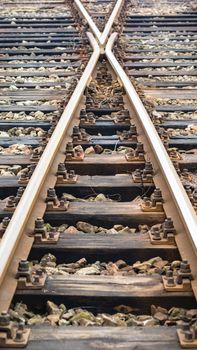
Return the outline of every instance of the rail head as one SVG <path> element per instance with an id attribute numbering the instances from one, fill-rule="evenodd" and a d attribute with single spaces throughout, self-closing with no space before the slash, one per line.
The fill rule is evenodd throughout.
<path id="1" fill-rule="evenodd" d="M 113 33 L 107 43 L 105 53 L 110 63 L 125 89 L 126 93 L 136 112 L 142 126 L 144 134 L 145 134 L 161 170 L 177 209 L 188 237 L 192 251 L 196 264 L 197 246 L 197 216 L 177 173 L 157 132 L 143 104 L 130 80 L 112 52 L 112 48 L 118 34 L 119 33 Z M 196 272 L 196 265 L 194 269 Z"/>
<path id="2" fill-rule="evenodd" d="M 101 34 L 100 30 L 98 28 L 87 11 L 83 5 L 80 0 L 74 0 L 74 2 L 77 6 L 80 12 L 84 18 L 88 23 L 90 28 L 94 34 L 97 40 L 99 41 Z"/>
<path id="3" fill-rule="evenodd" d="M 3 237 L 0 243 L 0 254 L 1 258 L 0 271 L 0 288 L 7 271 L 12 261 L 15 252 L 30 216 L 33 208 L 38 198 L 43 184 L 50 170 L 53 161 L 57 153 L 63 139 L 72 117 L 83 94 L 84 90 L 88 83 L 100 55 L 100 49 L 97 42 L 91 33 L 86 33 L 93 49 L 93 52 L 81 77 L 78 84 L 73 93 L 58 123 L 42 155 L 32 176 L 14 213 Z"/>
<path id="4" fill-rule="evenodd" d="M 119 14 L 122 6 L 123 6 L 124 2 L 124 0 L 117 0 L 117 1 L 109 18 L 107 22 L 103 32 L 100 38 L 100 41 L 99 41 L 102 47 L 104 47 L 106 43 L 111 30 L 113 25 L 115 21 L 115 20 Z"/>
<path id="5" fill-rule="evenodd" d="M 103 32 L 101 33 L 94 22 L 82 3 L 81 2 L 80 0 L 74 0 L 74 1 L 78 8 L 80 12 L 88 23 L 90 28 L 96 37 L 101 48 L 104 48 L 113 25 L 115 20 L 120 12 L 122 5 L 123 7 L 124 1 L 125 0 L 117 0 L 112 12 L 106 24 Z"/>

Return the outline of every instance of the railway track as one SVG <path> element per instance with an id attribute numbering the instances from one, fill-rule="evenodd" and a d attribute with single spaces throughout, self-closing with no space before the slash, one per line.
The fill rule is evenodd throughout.
<path id="1" fill-rule="evenodd" d="M 84 0 L 82 3 L 90 16 L 96 25 L 100 32 L 102 32 L 104 29 L 108 19 L 116 2 L 114 1 L 103 0 L 99 1 L 89 1 Z"/>
<path id="2" fill-rule="evenodd" d="M 116 1 L 75 1 L 75 5 L 62 1 L 48 1 L 40 3 L 8 2 L 3 5 L 0 23 L 0 44 L 2 48 L 0 59 L 1 102 L 0 141 L 0 185 L 1 189 L 0 212 L 1 221 L 0 232 L 2 238 L 0 244 L 0 348 L 17 347 L 59 349 L 63 347 L 86 349 L 105 348 L 146 349 L 159 347 L 163 349 L 197 348 L 196 331 L 197 314 L 196 301 L 197 286 L 196 251 L 196 153 L 190 149 L 195 148 L 195 128 L 188 127 L 190 121 L 195 126 L 195 54 L 195 7 L 182 2 L 174 3 L 174 10 L 167 1 L 163 6 L 147 1 L 130 2 Z M 111 31 L 119 30 L 119 38 Z M 166 40 L 162 47 L 161 37 Z M 181 24 L 177 28 L 177 17 Z M 92 31 L 93 35 L 84 31 Z"/>

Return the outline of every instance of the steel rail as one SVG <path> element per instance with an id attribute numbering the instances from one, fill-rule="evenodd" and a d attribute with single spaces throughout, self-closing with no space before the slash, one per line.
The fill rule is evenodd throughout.
<path id="1" fill-rule="evenodd" d="M 115 20 L 119 13 L 124 2 L 124 0 L 117 0 L 116 5 L 115 5 L 111 14 L 109 18 L 102 34 L 100 38 L 99 42 L 103 48 L 105 45 L 111 30 L 112 26 L 113 25 Z"/>
<path id="2" fill-rule="evenodd" d="M 1 285 L 14 256 L 16 249 L 32 211 L 35 205 L 44 182 L 60 146 L 73 115 L 79 103 L 85 88 L 88 83 L 100 55 L 100 49 L 95 39 L 91 33 L 86 33 L 93 49 L 93 52 L 87 65 L 60 119 L 43 153 L 32 176 L 14 213 L 0 243 L 0 285 Z"/>
<path id="3" fill-rule="evenodd" d="M 158 163 L 167 185 L 181 219 L 189 240 L 191 250 L 191 254 L 194 258 L 193 269 L 195 275 L 195 279 L 197 279 L 197 261 L 196 257 L 197 253 L 197 216 L 177 173 L 160 138 L 144 106 L 142 102 L 130 80 L 112 52 L 112 48 L 118 34 L 119 33 L 113 33 L 107 43 L 105 53 L 113 69 L 120 80 L 125 90 L 130 101 L 136 112 L 144 133 L 150 145 L 152 151 Z M 192 283 L 195 285 L 195 293 L 197 297 L 197 284 L 196 280 Z M 190 254 L 189 250 L 187 255 Z"/>
<path id="4" fill-rule="evenodd" d="M 103 32 L 101 33 L 89 14 L 80 0 L 74 0 L 74 1 L 84 18 L 88 23 L 90 28 L 96 37 L 100 46 L 101 46 L 103 49 L 105 45 L 111 30 L 113 24 L 116 18 L 119 13 L 122 6 L 124 2 L 124 0 L 117 0 L 117 1 L 109 18 L 106 24 Z"/>
<path id="5" fill-rule="evenodd" d="M 80 0 L 74 0 L 74 2 L 77 6 L 80 12 L 86 20 L 88 22 L 89 26 L 96 37 L 99 42 L 100 36 L 101 38 L 101 33 L 97 26 L 96 25 L 87 11 L 83 5 Z"/>

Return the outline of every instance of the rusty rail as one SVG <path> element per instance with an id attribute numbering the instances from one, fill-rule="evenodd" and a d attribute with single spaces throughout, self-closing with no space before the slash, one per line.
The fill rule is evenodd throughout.
<path id="1" fill-rule="evenodd" d="M 158 134 L 143 104 L 130 80 L 117 60 L 112 51 L 113 45 L 117 37 L 118 33 L 113 33 L 108 41 L 105 51 L 107 57 L 117 76 L 124 87 L 130 101 L 136 112 L 144 133 L 150 145 L 152 151 L 157 161 L 174 202 L 183 225 L 187 234 L 187 242 L 181 238 L 176 240 L 178 247 L 183 258 L 189 260 L 191 265 L 194 281 L 192 282 L 195 295 L 197 298 L 197 266 L 196 262 L 197 248 L 197 217 L 195 212 L 178 175 Z M 189 241 L 189 245 L 187 245 Z"/>
<path id="2" fill-rule="evenodd" d="M 103 32 L 101 33 L 94 22 L 82 3 L 81 2 L 80 0 L 74 0 L 74 1 L 78 8 L 80 12 L 89 25 L 90 28 L 96 37 L 100 46 L 101 46 L 103 49 L 105 45 L 111 30 L 113 24 L 120 11 L 122 6 L 124 2 L 124 0 L 117 0 L 117 1 L 109 18 L 107 22 Z"/>
<path id="3" fill-rule="evenodd" d="M 101 33 L 92 19 L 83 5 L 80 0 L 74 0 L 74 2 L 77 6 L 79 11 L 86 20 L 88 22 L 89 26 L 97 39 L 99 42 L 99 39 L 101 35 Z"/>
<path id="4" fill-rule="evenodd" d="M 81 98 L 85 88 L 90 78 L 98 60 L 100 53 L 99 46 L 91 33 L 87 33 L 88 37 L 93 48 L 93 52 L 89 61 L 81 77 L 79 82 L 72 95 L 55 129 L 32 176 L 16 209 L 1 241 L 0 246 L 0 254 L 1 258 L 0 271 L 0 286 L 3 281 L 9 266 L 13 259 L 16 249 L 29 218 L 39 196 L 42 187 L 47 175 L 50 171 L 50 168 L 60 146 L 71 119 Z"/>

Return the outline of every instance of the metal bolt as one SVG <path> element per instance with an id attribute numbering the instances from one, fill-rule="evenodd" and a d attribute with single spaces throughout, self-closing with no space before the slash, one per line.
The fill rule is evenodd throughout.
<path id="1" fill-rule="evenodd" d="M 56 199 L 57 198 L 55 189 L 53 188 L 49 188 L 47 191 L 47 197 L 50 199 Z"/>
<path id="2" fill-rule="evenodd" d="M 141 181 L 142 181 L 142 171 L 140 169 L 136 169 L 134 173 L 135 177 Z"/>
<path id="3" fill-rule="evenodd" d="M 136 152 L 137 153 L 144 153 L 144 151 L 143 144 L 141 143 L 137 143 Z"/>
<path id="4" fill-rule="evenodd" d="M 167 269 L 166 276 L 167 278 L 172 277 L 173 277 L 173 271 L 169 269 L 168 271 Z"/>
<path id="5" fill-rule="evenodd" d="M 153 227 L 151 230 L 151 234 L 153 235 L 153 239 L 156 240 L 161 240 L 161 236 L 160 231 L 158 227 Z"/>
<path id="6" fill-rule="evenodd" d="M 39 284 L 40 282 L 40 276 L 39 275 L 35 275 L 33 278 L 33 281 L 35 284 Z"/>
<path id="7" fill-rule="evenodd" d="M 78 134 L 79 132 L 79 126 L 77 125 L 76 124 L 73 128 L 73 134 Z"/>
<path id="8" fill-rule="evenodd" d="M 136 127 L 136 126 L 132 124 L 130 127 L 129 133 L 132 135 L 136 135 L 137 132 Z"/>
<path id="9" fill-rule="evenodd" d="M 174 277 L 171 277 L 167 278 L 167 286 L 175 286 L 175 284 Z"/>
<path id="10" fill-rule="evenodd" d="M 51 239 L 54 239 L 55 235 L 55 232 L 51 231 L 49 233 L 49 237 L 47 238 Z"/>
<path id="11" fill-rule="evenodd" d="M 2 221 L 2 228 L 5 229 L 6 229 L 10 221 L 10 218 L 8 217 L 4 217 Z"/>
<path id="12" fill-rule="evenodd" d="M 19 263 L 18 270 L 18 272 L 28 272 L 29 270 L 29 261 L 28 261 L 24 259 L 25 260 L 21 260 Z"/>
<path id="13" fill-rule="evenodd" d="M 59 203 L 59 207 L 64 207 L 65 205 L 65 200 L 63 199 L 61 199 Z"/>
<path id="14" fill-rule="evenodd" d="M 66 153 L 69 153 L 73 152 L 73 143 L 72 142 L 68 142 L 66 146 Z"/>
<path id="15" fill-rule="evenodd" d="M 162 226 L 164 234 L 164 238 L 167 238 L 168 234 L 170 233 L 174 234 L 175 232 L 175 230 L 173 222 L 171 218 L 169 217 L 167 218 L 166 218 Z"/>
<path id="16" fill-rule="evenodd" d="M 36 159 L 40 157 L 40 156 L 43 151 L 43 150 L 38 149 L 34 149 L 32 152 L 32 159 L 36 158 Z"/>
<path id="17" fill-rule="evenodd" d="M 15 199 L 16 204 L 18 204 L 24 192 L 24 188 L 23 187 L 19 187 L 17 191 L 17 193 Z"/>
<path id="18" fill-rule="evenodd" d="M 6 207 L 10 208 L 14 208 L 16 204 L 15 199 L 15 197 L 14 196 L 10 196 L 10 198 L 9 196 L 6 204 Z"/>
<path id="19" fill-rule="evenodd" d="M 155 197 L 159 198 L 162 198 L 161 190 L 157 187 L 156 187 L 154 191 L 154 197 L 157 198 Z"/>
<path id="20" fill-rule="evenodd" d="M 184 168 L 182 171 L 182 175 L 184 176 L 185 174 L 187 177 L 188 173 L 188 169 Z"/>
<path id="21" fill-rule="evenodd" d="M 186 331 L 190 329 L 189 324 L 190 323 L 184 322 L 181 324 L 181 329 L 184 331 Z"/>
<path id="22" fill-rule="evenodd" d="M 78 126 L 74 126 L 73 129 L 73 131 L 72 136 L 74 141 L 80 140 L 81 138 L 81 134 L 80 130 Z"/>
<path id="23" fill-rule="evenodd" d="M 39 217 L 39 219 L 38 217 L 35 221 L 34 233 L 37 234 L 41 234 L 43 238 L 46 238 L 46 234 L 47 230 L 45 226 L 44 225 L 44 221 L 43 219 Z"/>
<path id="24" fill-rule="evenodd" d="M 158 202 L 163 202 L 162 194 L 160 189 L 157 187 L 156 187 L 151 197 L 152 201 L 153 201 L 153 205 L 157 203 Z"/>
<path id="25" fill-rule="evenodd" d="M 41 276 L 43 275 L 43 272 L 41 268 L 37 268 L 39 269 L 36 269 L 36 275 Z"/>
<path id="26" fill-rule="evenodd" d="M 182 275 L 178 274 L 176 278 L 176 283 L 180 285 L 184 282 L 183 281 Z"/>
<path id="27" fill-rule="evenodd" d="M 183 273 L 190 273 L 191 271 L 190 266 L 187 260 L 183 260 L 180 265 L 180 272 Z"/>
<path id="28" fill-rule="evenodd" d="M 16 332 L 15 341 L 18 342 L 22 342 L 24 340 L 23 336 L 23 332 L 19 330 Z"/>
<path id="29" fill-rule="evenodd" d="M 68 174 L 69 178 L 73 179 L 71 178 L 75 177 L 75 171 L 74 170 L 70 170 Z"/>
<path id="30" fill-rule="evenodd" d="M 29 179 L 28 172 L 29 171 L 26 171 L 20 175 L 19 179 L 20 181 L 23 180 L 28 180 Z"/>
<path id="31" fill-rule="evenodd" d="M 6 312 L 8 311 L 2 311 L 0 315 L 0 326 L 9 326 L 10 320 L 10 315 Z"/>
<path id="32" fill-rule="evenodd" d="M 174 225 L 172 220 L 171 217 L 167 217 L 164 222 L 164 227 L 167 229 L 174 229 Z"/>
<path id="33" fill-rule="evenodd" d="M 80 116 L 82 117 L 86 117 L 86 112 L 83 108 L 80 112 Z"/>
<path id="34" fill-rule="evenodd" d="M 25 323 L 21 321 L 20 320 L 18 327 L 18 328 L 20 331 L 24 331 L 25 329 Z"/>
<path id="35" fill-rule="evenodd" d="M 38 217 L 35 221 L 35 229 L 40 229 L 44 228 L 44 220 L 43 219 L 39 217 L 39 219 Z"/>
<path id="36" fill-rule="evenodd" d="M 58 166 L 58 171 L 65 171 L 65 164 L 63 163 L 59 163 Z"/>
<path id="37" fill-rule="evenodd" d="M 17 195 L 15 195 L 19 198 L 21 198 L 24 192 L 24 188 L 23 187 L 19 187 L 17 191 Z"/>
<path id="38" fill-rule="evenodd" d="M 57 118 L 58 117 L 54 116 L 52 118 L 51 124 L 52 123 L 53 126 L 55 124 L 56 126 L 57 122 Z"/>
<path id="39" fill-rule="evenodd" d="M 192 342 L 193 340 L 193 335 L 191 331 L 185 331 L 184 334 L 184 341 L 187 342 Z"/>
<path id="40" fill-rule="evenodd" d="M 152 163 L 149 161 L 148 160 L 145 164 L 145 167 L 143 172 L 146 174 L 153 174 L 153 170 Z"/>
<path id="41" fill-rule="evenodd" d="M 66 169 L 65 164 L 64 163 L 60 163 L 58 164 L 57 175 L 61 175 L 65 176 L 67 172 Z"/>

